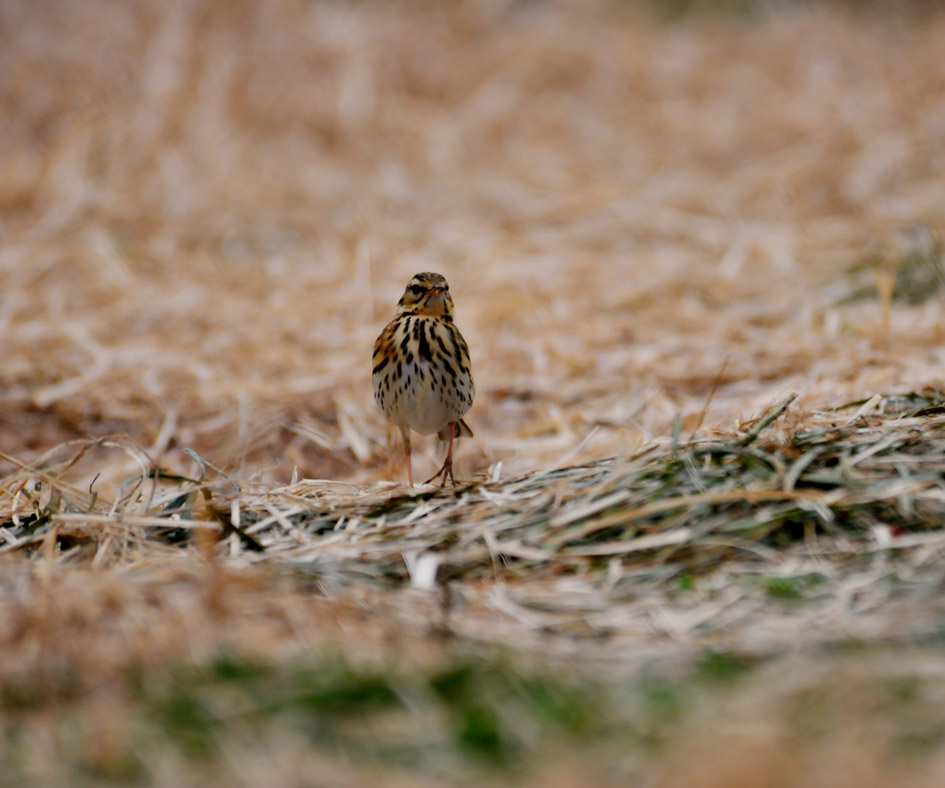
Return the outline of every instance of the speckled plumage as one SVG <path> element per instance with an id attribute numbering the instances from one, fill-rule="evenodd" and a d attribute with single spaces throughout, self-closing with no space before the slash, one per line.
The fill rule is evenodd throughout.
<path id="1" fill-rule="evenodd" d="M 411 461 L 410 430 L 426 435 L 435 433 L 450 444 L 446 459 L 440 470 L 429 482 L 441 475 L 444 484 L 448 475 L 452 481 L 452 440 L 461 437 L 472 437 L 473 433 L 463 419 L 472 404 L 475 393 L 467 344 L 453 321 L 453 305 L 446 280 L 439 274 L 426 272 L 414 275 L 398 304 L 396 316 L 384 329 L 375 342 L 373 356 L 373 383 L 375 398 L 388 420 L 400 429 L 404 439 L 410 483 L 413 484 Z"/>

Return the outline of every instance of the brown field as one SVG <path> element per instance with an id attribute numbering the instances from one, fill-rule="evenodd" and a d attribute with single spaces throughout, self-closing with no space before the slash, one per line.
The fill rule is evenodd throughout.
<path id="1" fill-rule="evenodd" d="M 173 0 L 165 3 L 0 1 L 0 785 L 421 786 L 457 785 L 806 787 L 941 786 L 945 780 L 945 561 L 945 320 L 945 11 L 938 4 L 459 2 Z M 458 490 L 407 490 L 398 440 L 371 398 L 370 348 L 411 275 L 429 269 L 446 275 L 471 352 L 478 393 L 457 458 Z M 415 437 L 416 475 L 433 472 L 444 446 Z"/>

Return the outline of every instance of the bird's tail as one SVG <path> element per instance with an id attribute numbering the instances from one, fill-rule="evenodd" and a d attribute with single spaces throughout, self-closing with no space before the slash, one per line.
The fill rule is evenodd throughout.
<path id="1" fill-rule="evenodd" d="M 462 418 L 456 422 L 457 428 L 454 435 L 454 439 L 462 437 L 473 437 L 474 433 L 464 420 Z M 448 441 L 450 436 L 449 424 L 437 433 L 437 437 L 441 440 Z"/>

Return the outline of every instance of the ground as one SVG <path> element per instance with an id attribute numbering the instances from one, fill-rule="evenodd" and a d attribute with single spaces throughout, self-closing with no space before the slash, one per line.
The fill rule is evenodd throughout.
<path id="1" fill-rule="evenodd" d="M 75 2 L 60 6 L 0 0 L 0 535 L 1 785 L 378 785 L 941 786 L 943 663 L 945 340 L 941 303 L 945 152 L 945 24 L 936 4 L 448 2 Z M 370 349 L 411 275 L 429 269 L 447 276 L 478 383 L 469 439 L 458 443 L 456 489 L 407 488 L 397 437 L 371 399 Z M 415 439 L 417 477 L 437 468 L 444 446 Z"/>

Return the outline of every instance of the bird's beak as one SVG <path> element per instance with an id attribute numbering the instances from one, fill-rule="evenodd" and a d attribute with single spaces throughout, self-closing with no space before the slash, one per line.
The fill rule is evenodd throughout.
<path id="1" fill-rule="evenodd" d="M 438 284 L 436 284 L 431 286 L 431 292 L 438 295 L 443 293 L 445 290 L 445 286 Z"/>

